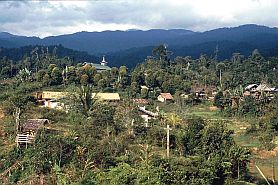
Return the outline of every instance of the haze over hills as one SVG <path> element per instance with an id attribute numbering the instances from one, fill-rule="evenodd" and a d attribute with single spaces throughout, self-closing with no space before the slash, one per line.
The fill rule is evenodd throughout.
<path id="1" fill-rule="evenodd" d="M 174 53 L 173 57 L 178 56 L 184 56 L 189 55 L 193 57 L 198 57 L 202 54 L 213 55 L 216 47 L 218 47 L 219 54 L 218 52 L 219 59 L 226 59 L 231 57 L 232 53 L 239 52 L 244 55 L 249 55 L 254 49 L 258 49 L 264 56 L 271 56 L 278 55 L 278 28 L 271 28 L 264 26 L 249 24 L 231 28 L 221 28 L 203 32 L 197 32 L 181 29 L 172 29 L 168 30 L 156 29 L 145 31 L 139 30 L 117 31 L 89 32 L 80 32 L 71 34 L 47 37 L 42 39 L 35 37 L 16 36 L 5 32 L 0 33 L 0 47 L 10 48 L 31 45 L 43 45 L 47 46 L 52 45 L 63 45 L 64 47 L 80 51 L 85 51 L 93 55 L 100 55 L 105 54 L 110 60 L 110 64 L 118 66 L 124 64 L 132 68 L 136 63 L 141 62 L 147 55 L 151 55 L 151 48 L 159 44 L 166 43 L 168 44 L 170 50 Z"/>
<path id="2" fill-rule="evenodd" d="M 110 52 L 114 52 L 127 49 L 134 47 L 141 47 L 145 46 L 156 45 L 160 43 L 169 42 L 178 38 L 185 35 L 189 35 L 194 34 L 194 32 L 186 30 L 179 29 L 167 30 L 153 29 L 155 30 L 141 31 L 143 30 L 120 31 L 114 31 L 92 32 L 79 32 L 71 34 L 56 36 L 52 36 L 41 39 L 37 37 L 30 37 L 18 36 L 14 35 L 4 32 L 0 33 L 0 37 L 1 41 L 8 41 L 15 45 L 7 46 L 10 47 L 16 47 L 35 44 L 38 45 L 56 45 L 61 44 L 68 48 L 77 50 L 86 51 L 91 54 L 94 54 Z M 1 42 L 0 46 L 7 47 L 6 45 Z"/>

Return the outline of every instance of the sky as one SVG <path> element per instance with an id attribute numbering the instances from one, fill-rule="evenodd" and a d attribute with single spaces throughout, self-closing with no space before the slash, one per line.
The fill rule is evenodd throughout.
<path id="1" fill-rule="evenodd" d="M 278 27 L 278 13 L 277 9 L 278 5 L 278 0 L 93 0 L 89 1 L 81 0 L 77 1 L 69 0 L 51 0 L 31 1 L 23 0 L 21 1 L 0 1 L 0 32 L 3 31 L 18 35 L 45 37 L 48 36 L 66 34 L 84 31 L 124 30 L 133 29 L 140 29 L 144 30 L 153 29 L 170 29 L 179 28 L 197 31 L 204 31 L 222 27 L 233 27 L 245 24 L 257 24 L 272 27 Z"/>

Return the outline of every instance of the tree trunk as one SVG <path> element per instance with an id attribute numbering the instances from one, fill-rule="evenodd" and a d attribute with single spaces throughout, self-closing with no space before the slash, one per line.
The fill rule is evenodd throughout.
<path id="1" fill-rule="evenodd" d="M 237 165 L 238 170 L 237 168 L 238 174 L 238 181 L 239 179 L 240 174 L 239 170 L 240 172 L 239 162 L 238 160 Z"/>
<path id="2" fill-rule="evenodd" d="M 20 121 L 21 109 L 17 107 L 16 109 L 15 116 L 16 121 L 15 119 L 16 123 L 16 133 L 19 133 L 20 129 Z"/>

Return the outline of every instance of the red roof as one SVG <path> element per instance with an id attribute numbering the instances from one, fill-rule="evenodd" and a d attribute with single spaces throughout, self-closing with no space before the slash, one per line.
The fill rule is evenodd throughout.
<path id="1" fill-rule="evenodd" d="M 171 94 L 169 93 L 161 93 L 161 95 L 160 93 L 161 97 L 167 100 L 172 100 L 173 98 Z"/>
<path id="2" fill-rule="evenodd" d="M 149 102 L 149 101 L 145 99 L 141 99 L 139 98 L 137 99 L 133 99 L 134 104 L 135 103 L 144 104 L 148 104 Z"/>

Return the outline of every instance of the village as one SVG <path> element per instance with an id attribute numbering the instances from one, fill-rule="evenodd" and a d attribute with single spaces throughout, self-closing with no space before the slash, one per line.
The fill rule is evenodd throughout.
<path id="1" fill-rule="evenodd" d="M 137 113 L 142 119 L 146 127 L 152 126 L 152 120 L 160 119 L 162 112 L 164 112 L 160 107 L 170 106 L 176 103 L 174 96 L 168 92 L 162 92 L 155 98 L 142 98 L 142 95 L 137 98 L 128 98 L 125 93 L 121 94 L 116 92 L 93 92 L 90 97 L 92 100 L 108 104 L 114 107 L 122 101 L 129 101 L 137 107 Z M 265 84 L 251 84 L 246 86 L 246 87 L 236 91 L 236 93 L 232 93 L 228 90 L 224 91 L 223 94 L 222 100 L 225 101 L 223 108 L 228 106 L 235 107 L 239 106 L 239 103 L 244 101 L 244 98 L 249 96 L 253 97 L 257 101 L 265 100 L 270 102 L 278 91 L 278 89 L 269 86 Z M 36 101 L 37 106 L 49 109 L 54 109 L 66 112 L 70 110 L 70 105 L 65 100 L 70 98 L 79 98 L 77 93 L 65 91 L 40 91 L 32 93 L 32 95 Z M 193 86 L 189 92 L 176 95 L 176 99 L 185 103 L 189 103 L 198 104 L 206 102 L 211 102 L 210 104 L 214 104 L 216 94 L 218 93 L 216 86 Z M 49 124 L 50 120 L 42 118 L 44 119 L 27 119 L 22 125 L 21 131 L 17 135 L 15 141 L 17 146 L 30 144 L 34 142 L 38 130 L 44 127 L 45 124 Z M 99 73 L 107 71 L 111 71 L 111 67 L 107 66 L 108 62 L 106 62 L 104 56 L 100 64 L 90 63 L 84 63 L 84 68 L 88 65 L 95 67 L 97 72 Z M 145 85 L 140 86 L 140 93 L 146 91 L 151 92 L 152 88 Z"/>
<path id="2" fill-rule="evenodd" d="M 169 162 L 173 166 L 178 165 L 202 168 L 210 168 L 202 164 L 215 165 L 221 174 L 223 169 L 230 172 L 224 177 L 241 180 L 256 176 L 256 182 L 263 182 L 267 179 L 274 179 L 276 174 L 274 162 L 278 143 L 278 139 L 275 134 L 278 130 L 275 116 L 278 90 L 275 83 L 262 75 L 262 79 L 255 79 L 245 75 L 244 69 L 241 75 L 234 75 L 234 70 L 240 70 L 238 63 L 226 61 L 219 63 L 208 57 L 204 63 L 204 58 L 193 60 L 187 58 L 177 57 L 172 61 L 168 61 L 167 56 L 161 57 L 149 57 L 142 63 L 130 70 L 126 66 L 110 67 L 107 59 L 104 55 L 99 62 L 79 62 L 75 64 L 69 64 L 63 59 L 54 59 L 58 61 L 32 71 L 26 68 L 22 69 L 12 78 L 2 80 L 0 86 L 3 92 L 0 97 L 2 101 L 0 122 L 2 126 L 3 147 L 9 152 L 16 152 L 19 156 L 16 161 L 7 159 L 3 160 L 6 166 L 0 176 L 11 177 L 17 173 L 23 175 L 24 170 L 19 167 L 36 166 L 35 173 L 40 175 L 34 178 L 49 182 L 51 178 L 56 183 L 59 172 L 52 172 L 60 168 L 66 175 L 65 179 L 81 180 L 69 171 L 70 163 L 79 161 L 85 173 L 95 172 L 97 176 L 91 175 L 99 182 L 121 165 L 129 166 L 132 170 L 136 169 L 138 163 L 142 168 L 147 165 L 157 169 L 167 170 L 162 166 L 146 162 L 160 159 L 164 165 Z M 206 179 L 213 183 L 217 178 L 208 178 L 205 174 Z M 248 59 L 242 65 L 248 65 L 253 62 Z M 193 177 L 196 172 L 188 172 L 186 168 L 182 168 Z M 215 163 L 209 160 L 211 156 L 215 159 Z M 49 173 L 55 173 L 53 179 Z M 181 180 L 187 175 L 180 175 Z M 221 153 L 227 150 L 231 153 Z M 277 72 L 272 70 L 273 76 Z M 39 151 L 43 156 L 37 155 Z M 169 178 L 174 180 L 177 176 Z M 188 182 L 194 181 L 187 178 Z M 8 157 L 9 153 L 3 155 Z"/>
<path id="3" fill-rule="evenodd" d="M 7 1 L 0 1 L 0 185 L 257 185 L 278 185 L 278 47 L 277 0 L 214 1 L 148 0 L 35 0 Z"/>

